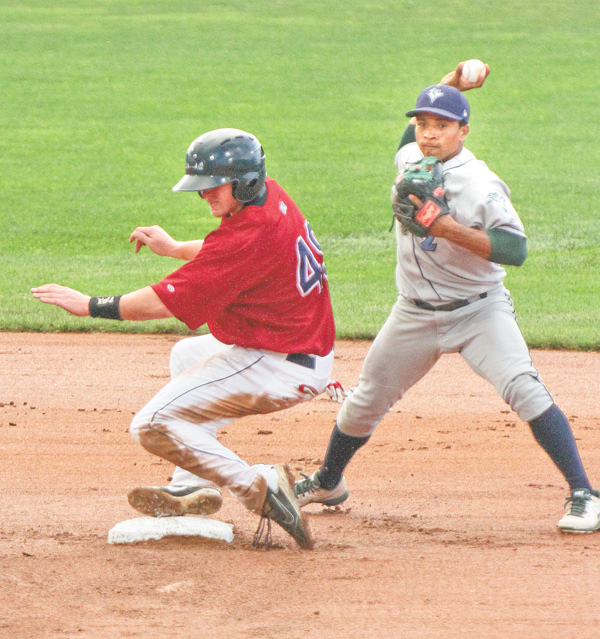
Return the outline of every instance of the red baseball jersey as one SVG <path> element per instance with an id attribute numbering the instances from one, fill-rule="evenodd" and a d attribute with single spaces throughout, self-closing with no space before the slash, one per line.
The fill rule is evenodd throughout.
<path id="1" fill-rule="evenodd" d="M 283 353 L 300 352 L 324 356 L 333 349 L 335 334 L 333 314 L 322 252 L 310 226 L 295 203 L 276 181 L 267 177 L 268 198 L 263 206 L 249 205 L 231 217 L 222 217 L 220 226 L 207 235 L 197 256 L 152 287 L 168 309 L 192 330 L 206 323 L 211 333 L 221 342 L 249 348 L 266 349 Z"/>

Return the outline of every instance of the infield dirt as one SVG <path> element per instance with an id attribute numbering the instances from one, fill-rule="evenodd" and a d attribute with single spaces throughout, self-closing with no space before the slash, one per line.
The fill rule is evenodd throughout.
<path id="1" fill-rule="evenodd" d="M 127 434 L 132 415 L 168 380 L 168 355 L 177 337 L 104 334 L 0 334 L 0 560 L 0 637 L 10 639 L 139 637 L 144 639 L 355 638 L 595 639 L 600 636 L 600 613 L 597 603 L 600 568 L 600 535 L 561 535 L 556 527 L 567 492 L 563 479 L 522 423 L 487 382 L 477 377 L 458 356 L 447 356 L 394 407 L 346 471 L 351 498 L 335 510 L 312 505 L 306 509 L 317 544 L 314 551 L 301 551 L 281 529 L 274 527 L 275 550 L 253 550 L 251 543 L 258 520 L 226 493 L 222 510 L 211 516 L 235 525 L 233 543 L 174 538 L 131 545 L 108 545 L 107 533 L 117 522 L 137 516 L 125 496 L 134 485 L 168 483 L 172 467 L 142 450 Z M 272 415 L 245 418 L 220 431 L 219 438 L 249 462 L 288 462 L 296 475 L 318 469 L 339 407 L 326 396 Z M 558 403 L 570 419 L 592 482 L 600 487 L 600 353 L 532 351 L 533 360 Z M 369 342 L 337 342 L 334 377 L 349 387 L 355 385 Z"/>

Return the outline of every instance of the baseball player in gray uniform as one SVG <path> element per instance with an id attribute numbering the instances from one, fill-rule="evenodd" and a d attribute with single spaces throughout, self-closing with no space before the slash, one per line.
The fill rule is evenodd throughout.
<path id="1" fill-rule="evenodd" d="M 412 118 L 395 158 L 400 179 L 407 167 L 427 156 L 442 163 L 447 213 L 437 217 L 422 237 L 396 221 L 397 253 L 396 280 L 400 296 L 366 356 L 357 387 L 344 399 L 321 469 L 295 483 L 295 492 L 301 506 L 315 502 L 333 506 L 349 498 L 343 472 L 355 452 L 366 443 L 379 422 L 408 389 L 420 380 L 444 353 L 459 353 L 474 371 L 492 383 L 503 398 L 530 427 L 534 437 L 562 473 L 571 491 L 558 526 L 563 532 L 591 532 L 600 529 L 600 494 L 592 488 L 583 466 L 569 422 L 541 380 L 519 328 L 510 295 L 503 283 L 506 274 L 503 264 L 522 265 L 527 251 L 524 228 L 511 202 L 506 184 L 462 145 L 469 131 L 470 106 L 462 91 L 482 85 L 485 76 L 476 84 L 467 83 L 461 75 L 462 63 L 439 84 L 428 87 L 419 94 L 415 108 L 406 114 Z M 425 209 L 424 202 L 412 195 L 408 196 L 416 211 Z"/>

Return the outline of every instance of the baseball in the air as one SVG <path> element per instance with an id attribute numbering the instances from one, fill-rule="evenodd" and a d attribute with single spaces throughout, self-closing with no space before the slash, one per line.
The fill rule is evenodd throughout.
<path id="1" fill-rule="evenodd" d="M 481 72 L 485 67 L 484 63 L 480 60 L 476 59 L 470 59 L 464 63 L 462 70 L 462 75 L 467 81 L 472 83 L 477 81 Z"/>

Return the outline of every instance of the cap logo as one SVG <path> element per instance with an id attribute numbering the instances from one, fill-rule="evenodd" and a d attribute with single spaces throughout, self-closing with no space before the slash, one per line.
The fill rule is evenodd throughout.
<path id="1" fill-rule="evenodd" d="M 432 104 L 440 97 L 444 95 L 442 91 L 438 88 L 437 87 L 433 87 L 427 92 L 427 96 L 428 96 L 431 103 Z"/>

